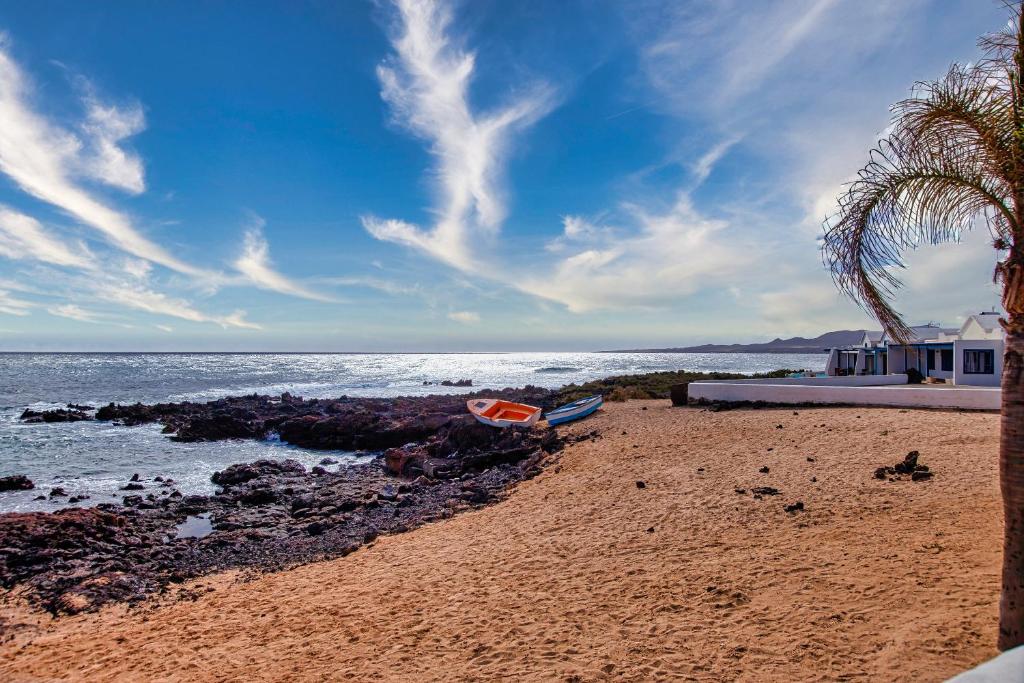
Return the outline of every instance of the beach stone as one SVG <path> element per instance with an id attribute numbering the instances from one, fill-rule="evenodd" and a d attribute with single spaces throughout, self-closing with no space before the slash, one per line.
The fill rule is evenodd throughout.
<path id="1" fill-rule="evenodd" d="M 635 483 L 637 489 L 645 489 L 647 484 L 643 481 L 638 480 Z"/>
<path id="2" fill-rule="evenodd" d="M 794 503 L 784 506 L 784 512 L 791 513 L 804 510 L 804 505 L 802 501 L 798 501 Z"/>
<path id="3" fill-rule="evenodd" d="M 768 486 L 762 486 L 760 487 L 756 487 L 751 489 L 752 493 L 756 496 L 771 495 L 769 496 L 779 495 L 781 492 L 776 488 Z"/>
<path id="4" fill-rule="evenodd" d="M 770 468 L 767 466 L 762 466 L 759 470 L 760 473 L 764 473 L 766 474 L 770 472 Z"/>
<path id="5" fill-rule="evenodd" d="M 911 477 L 912 481 L 922 481 L 931 479 L 935 475 L 931 472 L 926 470 L 924 471 L 916 471 L 912 473 Z"/>

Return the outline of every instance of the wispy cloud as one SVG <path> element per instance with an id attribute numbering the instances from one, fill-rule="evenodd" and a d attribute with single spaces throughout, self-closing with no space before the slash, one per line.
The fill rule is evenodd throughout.
<path id="1" fill-rule="evenodd" d="M 9 54 L 6 38 L 0 42 L 0 169 L 28 194 L 61 209 L 85 224 L 99 231 L 113 244 L 129 253 L 182 273 L 194 276 L 213 277 L 211 273 L 186 263 L 137 231 L 128 216 L 102 202 L 74 181 L 75 174 L 83 172 L 105 182 L 133 191 L 142 189 L 141 167 L 136 165 L 137 160 L 117 146 L 119 141 L 142 128 L 141 115 L 122 112 L 112 107 L 103 107 L 94 101 L 87 103 L 89 114 L 82 128 L 86 141 L 47 120 L 32 109 L 29 103 L 29 87 L 23 74 Z"/>
<path id="2" fill-rule="evenodd" d="M 89 147 L 81 160 L 81 169 L 84 174 L 112 186 L 137 195 L 145 190 L 144 169 L 142 161 L 138 155 L 122 146 L 123 141 L 145 130 L 145 117 L 140 104 L 134 103 L 122 108 L 103 103 L 97 97 L 91 84 L 83 81 L 87 93 L 84 99 L 86 119 L 80 126 Z"/>
<path id="3" fill-rule="evenodd" d="M 226 328 L 230 327 L 256 330 L 263 328 L 259 325 L 246 320 L 244 311 L 236 311 L 228 315 L 222 316 L 206 314 L 196 309 L 187 301 L 139 286 L 133 286 L 129 283 L 121 283 L 120 286 L 104 287 L 95 291 L 95 296 L 106 301 L 145 312 L 179 318 L 194 322 L 207 322 L 214 323 Z"/>
<path id="4" fill-rule="evenodd" d="M 253 284 L 263 289 L 317 301 L 333 301 L 327 295 L 317 292 L 297 283 L 278 272 L 272 266 L 269 254 L 269 246 L 262 232 L 265 223 L 262 218 L 254 217 L 254 224 L 245 233 L 242 253 L 234 263 L 234 267 Z"/>
<path id="5" fill-rule="evenodd" d="M 69 245 L 45 231 L 39 222 L 33 218 L 0 204 L 0 255 L 13 259 L 21 259 L 30 258 L 55 265 L 91 269 L 94 265 L 94 259 L 82 244 Z"/>
<path id="6" fill-rule="evenodd" d="M 89 323 L 96 323 L 100 322 L 100 317 L 95 313 L 86 310 L 74 304 L 63 304 L 47 308 L 47 312 L 52 315 Z"/>
<path id="7" fill-rule="evenodd" d="M 465 324 L 475 324 L 480 322 L 481 318 L 479 313 L 471 311 L 453 311 L 448 314 L 448 318 L 454 321 Z"/>
<path id="8" fill-rule="evenodd" d="M 7 291 L 0 289 L 0 313 L 17 316 L 25 316 L 29 315 L 29 309 L 33 308 L 33 303 L 12 296 Z"/>
<path id="9" fill-rule="evenodd" d="M 423 293 L 423 288 L 418 284 L 406 284 L 382 278 L 358 276 L 349 276 L 345 277 L 335 277 L 321 278 L 317 281 L 332 285 L 347 287 L 362 287 L 376 290 L 391 295 L 418 295 Z"/>
<path id="10" fill-rule="evenodd" d="M 705 287 L 713 286 L 744 268 L 752 256 L 735 249 L 728 236 L 729 222 L 703 217 L 694 207 L 689 194 L 680 191 L 674 204 L 666 211 L 652 213 L 641 207 L 627 206 L 631 221 L 637 225 L 631 232 L 598 228 L 577 216 L 563 219 L 564 233 L 560 249 L 572 251 L 540 274 L 530 275 L 519 281 L 519 287 L 528 293 L 564 304 L 573 312 L 583 312 L 601 309 L 657 306 L 676 301 Z"/>
<path id="11" fill-rule="evenodd" d="M 537 121 L 553 107 L 553 91 L 545 85 L 528 85 L 518 88 L 526 93 L 493 112 L 474 112 L 469 99 L 469 89 L 475 69 L 475 55 L 457 47 L 458 40 L 450 35 L 452 16 L 448 5 L 432 0 L 397 0 L 399 24 L 392 42 L 396 54 L 377 69 L 384 99 L 388 102 L 398 123 L 430 143 L 430 148 L 437 161 L 438 222 L 427 230 L 403 220 L 364 216 L 363 225 L 373 237 L 416 248 L 466 272 L 476 269 L 472 240 L 490 237 L 497 233 L 506 211 L 500 179 L 510 134 Z"/>

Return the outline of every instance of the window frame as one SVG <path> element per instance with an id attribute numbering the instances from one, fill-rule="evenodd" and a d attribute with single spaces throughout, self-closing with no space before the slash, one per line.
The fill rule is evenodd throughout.
<path id="1" fill-rule="evenodd" d="M 968 375 L 991 375 L 995 374 L 994 349 L 963 349 L 963 374 Z M 976 362 L 970 364 L 968 360 L 969 354 L 976 354 Z M 978 369 L 969 369 L 972 365 Z"/>

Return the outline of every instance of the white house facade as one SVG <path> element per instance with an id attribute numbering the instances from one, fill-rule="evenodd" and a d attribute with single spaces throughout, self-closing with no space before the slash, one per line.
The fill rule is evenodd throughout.
<path id="1" fill-rule="evenodd" d="M 866 332 L 859 345 L 830 350 L 826 373 L 831 376 L 848 376 L 905 374 L 931 382 L 973 386 L 1000 386 L 1004 338 L 998 312 L 984 312 L 969 316 L 959 329 L 942 327 L 935 324 L 911 327 L 912 337 L 909 343 L 897 343 L 886 334 Z"/>

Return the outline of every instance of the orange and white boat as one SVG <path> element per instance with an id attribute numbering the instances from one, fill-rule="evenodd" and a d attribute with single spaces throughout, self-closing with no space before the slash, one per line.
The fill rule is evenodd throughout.
<path id="1" fill-rule="evenodd" d="M 513 426 L 530 426 L 536 423 L 541 415 L 541 408 L 498 399 L 474 399 L 467 401 L 467 406 L 470 412 L 480 422 L 487 425 L 502 428 Z"/>

